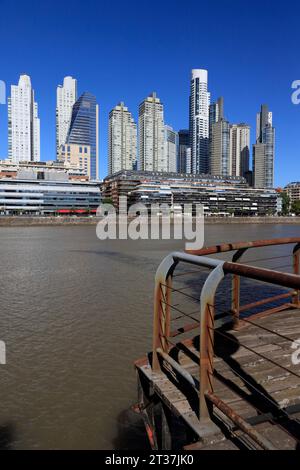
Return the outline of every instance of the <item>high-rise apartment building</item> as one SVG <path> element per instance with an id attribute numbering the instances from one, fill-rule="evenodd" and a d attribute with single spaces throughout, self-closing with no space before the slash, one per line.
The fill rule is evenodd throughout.
<path id="1" fill-rule="evenodd" d="M 77 99 L 77 80 L 70 76 L 66 76 L 63 81 L 63 85 L 59 85 L 57 88 L 56 97 L 56 154 L 58 158 L 58 156 L 60 147 L 66 143 L 66 141 L 70 125 L 72 113 L 72 109 Z"/>
<path id="2" fill-rule="evenodd" d="M 260 113 L 257 114 L 256 143 L 253 147 L 253 168 L 254 186 L 257 188 L 272 188 L 274 185 L 274 167 L 275 145 L 275 130 L 272 123 L 272 114 L 269 110 L 267 105 L 262 105 Z"/>
<path id="3" fill-rule="evenodd" d="M 15 163 L 22 161 L 40 161 L 40 121 L 38 117 L 38 105 L 34 99 L 34 91 L 31 85 L 31 78 L 27 75 L 21 75 L 19 79 L 18 85 L 11 85 L 11 95 L 8 99 L 8 155 L 10 160 Z"/>
<path id="4" fill-rule="evenodd" d="M 230 146 L 230 126 L 229 122 L 222 118 L 220 120 L 212 124 L 211 128 L 210 145 L 210 174 L 215 175 L 229 176 L 231 173 Z"/>
<path id="5" fill-rule="evenodd" d="M 231 170 L 231 176 L 241 176 L 246 177 L 249 171 L 250 145 L 250 127 L 246 124 L 242 123 L 240 124 L 232 124 L 230 127 L 230 148 Z"/>
<path id="6" fill-rule="evenodd" d="M 135 169 L 137 156 L 137 126 L 132 115 L 122 101 L 110 111 L 109 118 L 108 156 L 109 174 L 112 174 L 122 170 L 130 170 Z"/>
<path id="7" fill-rule="evenodd" d="M 91 178 L 95 179 L 99 178 L 98 159 L 99 148 L 98 125 L 98 113 L 99 115 L 98 107 L 95 96 L 88 92 L 84 92 L 78 99 L 74 105 L 72 111 L 70 126 L 65 144 L 77 144 L 83 146 L 90 146 L 90 170 Z"/>
<path id="8" fill-rule="evenodd" d="M 189 118 L 191 157 L 192 174 L 207 173 L 209 169 L 209 116 L 210 94 L 207 89 L 208 87 L 208 74 L 207 70 L 199 69 L 193 69 L 192 72 L 190 88 L 190 104 Z"/>
<path id="9" fill-rule="evenodd" d="M 143 171 L 159 171 L 168 172 L 168 162 L 165 150 L 165 137 L 164 114 L 163 104 L 160 101 L 155 92 L 154 92 L 142 102 L 139 107 L 139 168 Z"/>
<path id="10" fill-rule="evenodd" d="M 177 172 L 177 161 L 178 139 L 178 134 L 171 126 L 165 125 L 165 148 L 166 158 L 168 162 L 168 172 Z"/>
<path id="11" fill-rule="evenodd" d="M 187 148 L 188 150 L 190 144 L 189 139 L 189 130 L 183 129 L 178 131 L 178 156 L 177 169 L 179 173 L 187 173 Z"/>

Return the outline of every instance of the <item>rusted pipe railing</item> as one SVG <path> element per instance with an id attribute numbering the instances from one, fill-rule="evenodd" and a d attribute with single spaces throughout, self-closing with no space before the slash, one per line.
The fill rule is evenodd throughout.
<path id="1" fill-rule="evenodd" d="M 269 239 L 245 242 L 226 243 L 209 247 L 205 247 L 199 250 L 186 250 L 187 253 L 199 256 L 205 256 L 213 254 L 222 253 L 233 251 L 236 251 L 232 258 L 232 262 L 241 262 L 241 258 L 248 249 L 255 248 L 259 248 L 271 246 L 295 244 L 292 255 L 293 259 L 293 273 L 299 276 L 300 254 L 300 238 L 295 237 L 286 238 Z M 240 276 L 233 274 L 232 283 L 232 291 L 231 310 L 233 317 L 234 325 L 235 329 L 239 327 L 239 321 L 241 309 L 240 302 Z M 297 307 L 300 307 L 300 291 L 298 290 L 295 292 L 291 292 L 292 300 Z M 276 300 L 276 298 L 271 297 L 266 301 L 271 302 Z M 252 307 L 256 306 L 253 302 Z"/>
<path id="2" fill-rule="evenodd" d="M 299 305 L 299 299 L 300 284 L 299 267 L 300 239 L 296 238 L 285 239 L 273 240 L 233 244 L 220 245 L 216 247 L 203 249 L 194 254 L 175 252 L 167 256 L 160 265 L 156 273 L 155 284 L 154 317 L 152 369 L 156 372 L 161 372 L 159 357 L 169 353 L 170 347 L 170 314 L 173 273 L 179 263 L 186 263 L 207 268 L 211 270 L 203 286 L 200 297 L 200 350 L 199 387 L 199 417 L 201 421 L 209 420 L 210 416 L 207 404 L 207 394 L 214 392 L 212 383 L 214 369 L 213 364 L 214 342 L 213 334 L 214 326 L 214 315 L 215 293 L 221 281 L 228 273 L 235 276 L 236 289 L 235 296 L 239 295 L 239 278 L 243 277 L 270 283 L 293 289 L 294 304 Z M 240 250 L 233 259 L 237 261 L 246 249 L 265 246 L 265 242 L 268 246 L 296 243 L 293 253 L 294 259 L 294 275 L 264 268 L 260 268 L 235 262 L 224 261 L 203 256 L 199 256 L 200 253 L 210 254 L 235 250 Z M 233 300 L 237 323 L 240 307 L 239 297 Z"/>

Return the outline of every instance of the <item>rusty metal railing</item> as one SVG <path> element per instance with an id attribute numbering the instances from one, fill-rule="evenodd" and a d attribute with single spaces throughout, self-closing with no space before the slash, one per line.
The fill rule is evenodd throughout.
<path id="1" fill-rule="evenodd" d="M 240 321 L 246 322 L 260 315 L 266 315 L 291 307 L 300 308 L 299 298 L 300 284 L 299 268 L 300 238 L 285 238 L 283 239 L 263 240 L 245 243 L 223 244 L 188 253 L 175 252 L 167 256 L 160 265 L 157 271 L 155 281 L 154 322 L 152 368 L 154 372 L 161 372 L 161 357 L 167 355 L 172 347 L 172 339 L 177 335 L 199 328 L 200 344 L 198 397 L 199 395 L 199 418 L 200 422 L 210 421 L 208 402 L 213 395 L 214 359 L 214 344 L 215 298 L 218 287 L 227 275 L 232 275 L 232 295 L 230 311 L 235 327 L 239 327 Z M 201 267 L 209 270 L 198 300 L 200 304 L 199 310 L 190 314 L 182 311 L 172 303 L 172 294 L 177 291 L 183 295 L 187 295 L 183 289 L 173 289 L 173 280 L 175 271 L 179 264 Z M 293 274 L 240 263 L 242 256 L 248 249 L 277 245 L 293 245 L 292 255 L 292 262 Z M 240 300 L 240 278 L 255 280 L 291 289 L 288 293 L 279 294 L 254 302 L 242 306 Z M 291 302 L 255 314 L 244 320 L 240 320 L 240 313 L 258 306 L 284 299 L 291 296 Z M 171 331 L 171 309 L 175 309 L 180 315 L 176 318 L 189 317 L 193 322 Z M 229 252 L 235 251 L 231 262 L 207 257 L 213 254 Z M 196 301 L 197 298 L 190 296 Z"/>

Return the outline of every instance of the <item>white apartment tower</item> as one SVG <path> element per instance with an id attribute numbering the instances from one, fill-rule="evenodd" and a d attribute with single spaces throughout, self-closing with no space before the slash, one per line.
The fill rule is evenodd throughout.
<path id="1" fill-rule="evenodd" d="M 168 161 L 165 149 L 165 137 L 164 114 L 163 105 L 160 101 L 155 92 L 154 92 L 142 102 L 139 107 L 139 169 L 143 171 L 157 171 L 168 172 Z"/>
<path id="2" fill-rule="evenodd" d="M 109 114 L 109 129 L 108 154 L 109 174 L 112 174 L 122 170 L 131 170 L 136 168 L 137 150 L 137 126 L 132 115 L 122 101 L 121 103 L 114 107 Z"/>
<path id="3" fill-rule="evenodd" d="M 232 124 L 230 127 L 230 149 L 231 171 L 231 175 L 236 176 L 245 176 L 249 169 L 250 147 L 250 126 L 246 124 L 243 123 L 239 124 Z"/>
<path id="4" fill-rule="evenodd" d="M 40 161 L 40 121 L 38 117 L 38 105 L 34 100 L 34 91 L 31 85 L 31 78 L 27 75 L 21 75 L 19 79 L 18 85 L 11 85 L 11 95 L 8 99 L 8 156 L 11 161 L 15 163 L 22 161 Z"/>
<path id="5" fill-rule="evenodd" d="M 77 99 L 77 80 L 70 76 L 66 76 L 63 81 L 63 85 L 59 85 L 57 88 L 56 99 L 56 152 L 57 158 L 59 154 L 59 150 L 60 146 L 65 144 L 70 125 L 71 118 L 72 114 L 72 110 L 73 106 Z"/>
<path id="6" fill-rule="evenodd" d="M 192 173 L 196 174 L 203 173 L 208 173 L 209 167 L 209 117 L 210 95 L 207 89 L 208 87 L 208 74 L 207 70 L 199 69 L 193 69 L 192 72 L 190 88 L 190 107 L 189 118 L 191 156 Z"/>

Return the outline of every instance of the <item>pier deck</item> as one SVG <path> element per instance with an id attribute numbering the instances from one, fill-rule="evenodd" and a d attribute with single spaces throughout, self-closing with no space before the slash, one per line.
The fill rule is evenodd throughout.
<path id="1" fill-rule="evenodd" d="M 175 277 L 171 258 L 163 262 L 158 272 L 155 300 L 153 351 L 135 363 L 138 379 L 139 402 L 137 408 L 143 417 L 150 442 L 153 449 L 280 449 L 300 449 L 300 310 L 299 299 L 300 275 L 262 269 L 255 273 L 249 265 L 236 268 L 236 263 L 217 262 L 213 260 L 213 270 L 202 288 L 199 305 L 200 311 L 199 322 L 193 314 L 194 322 L 171 331 L 172 315 L 172 305 L 176 310 L 176 319 L 184 317 L 187 310 L 174 299 L 174 293 L 181 293 L 173 285 L 171 278 Z M 241 305 L 240 285 L 236 270 L 241 278 L 245 266 L 248 278 L 259 280 L 260 286 L 265 282 L 291 288 L 287 293 L 280 293 L 265 300 L 248 303 L 244 309 Z M 233 273 L 231 305 L 232 320 L 215 327 L 216 300 L 216 287 L 224 278 L 225 272 Z M 270 303 L 271 308 L 240 317 L 240 312 L 258 305 L 264 308 Z M 190 263 L 198 263 L 192 255 L 171 254 L 177 265 L 179 257 Z M 298 243 L 294 252 L 294 273 L 297 269 Z M 256 299 L 257 289 L 252 285 L 252 294 Z M 209 264 L 208 258 L 202 258 L 201 264 Z M 286 303 L 278 301 L 286 298 Z M 181 334 L 185 338 L 177 340 Z"/>
<path id="2" fill-rule="evenodd" d="M 277 448 L 282 449 L 295 449 L 300 439 L 300 400 L 300 367 L 292 362 L 292 355 L 296 350 L 292 348 L 294 342 L 300 338 L 300 309 L 290 309 L 264 318 L 256 319 L 255 324 L 286 336 L 288 340 L 250 324 L 238 331 L 231 329 L 225 331 L 221 327 L 219 336 L 216 328 L 216 356 L 214 360 L 214 378 L 213 393 L 217 396 L 234 411 Z M 195 389 L 178 375 L 176 384 L 175 373 L 170 377 L 170 367 L 166 364 L 167 370 L 157 373 L 153 373 L 147 357 L 135 363 L 143 384 L 147 382 L 153 393 L 173 415 L 184 421 L 193 434 L 198 429 L 198 437 L 206 434 L 199 424 Z M 242 440 L 248 438 L 241 432 L 233 429 L 228 421 L 228 437 L 224 431 L 226 417 L 221 415 L 221 411 L 217 410 L 213 417 L 219 429 L 213 428 L 212 433 L 198 443 L 190 444 L 186 448 L 213 449 L 234 449 L 245 446 Z M 199 372 L 199 335 L 192 339 L 178 344 L 168 352 L 170 357 L 175 357 L 179 365 L 193 377 L 197 377 Z M 247 346 L 250 350 L 239 344 Z"/>

